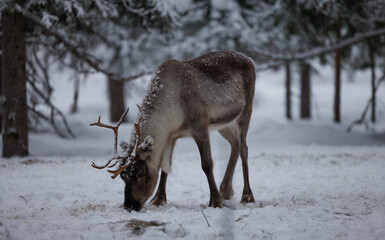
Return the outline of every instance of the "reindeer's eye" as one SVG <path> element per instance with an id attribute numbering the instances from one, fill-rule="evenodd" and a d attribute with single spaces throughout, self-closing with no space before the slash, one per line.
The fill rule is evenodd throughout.
<path id="1" fill-rule="evenodd" d="M 137 178 L 140 179 L 144 177 L 142 176 L 144 176 L 142 171 L 137 174 Z"/>

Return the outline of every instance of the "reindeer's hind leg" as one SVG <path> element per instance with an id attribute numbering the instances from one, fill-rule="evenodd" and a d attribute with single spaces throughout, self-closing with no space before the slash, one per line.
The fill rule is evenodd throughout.
<path id="1" fill-rule="evenodd" d="M 220 186 L 220 191 L 222 195 L 225 200 L 229 200 L 232 197 L 233 193 L 232 181 L 233 179 L 234 169 L 235 169 L 240 152 L 240 147 L 239 132 L 238 128 L 234 126 L 235 127 L 229 127 L 219 130 L 219 133 L 230 143 L 231 147 L 231 152 L 230 157 L 226 171 L 224 177 Z"/>
<path id="2" fill-rule="evenodd" d="M 157 206 L 161 206 L 166 204 L 167 203 L 166 192 L 166 186 L 167 178 L 168 174 L 163 171 L 162 170 L 160 180 L 157 192 L 156 193 L 152 200 L 151 199 L 150 204 Z"/>
<path id="3" fill-rule="evenodd" d="M 241 153 L 242 164 L 244 183 L 244 187 L 242 196 L 241 201 L 241 203 L 246 203 L 255 202 L 253 194 L 250 187 L 249 181 L 248 160 L 248 147 L 246 143 L 247 132 L 248 130 L 251 115 L 251 111 L 252 105 L 249 105 L 249 110 L 243 113 L 239 122 L 240 136 L 241 146 L 241 150 L 240 155 Z"/>

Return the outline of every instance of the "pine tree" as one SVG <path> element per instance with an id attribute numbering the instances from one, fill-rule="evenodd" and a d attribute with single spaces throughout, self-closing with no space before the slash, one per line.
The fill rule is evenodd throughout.
<path id="1" fill-rule="evenodd" d="M 2 61 L 3 65 L 2 78 L 2 94 L 5 102 L 4 104 L 3 123 L 4 125 L 2 134 L 3 144 L 3 157 L 11 157 L 16 155 L 23 156 L 28 155 L 28 122 L 26 96 L 26 78 L 27 80 L 25 65 L 26 59 L 25 44 L 24 21 L 23 15 L 19 13 L 2 11 L 1 22 L 3 35 L 2 38 Z"/>
<path id="2" fill-rule="evenodd" d="M 94 1 L 90 0 L 80 1 L 64 0 L 44 1 L 24 0 L 0 1 L 0 10 L 2 14 L 2 26 L 3 34 L 2 43 L 4 51 L 2 55 L 3 63 L 2 81 L 3 95 L 1 99 L 5 99 L 3 145 L 4 156 L 23 155 L 28 154 L 28 122 L 27 109 L 29 109 L 29 118 L 48 122 L 61 137 L 74 136 L 66 121 L 65 116 L 51 101 L 52 89 L 49 80 L 49 62 L 58 62 L 67 68 L 71 68 L 76 73 L 100 72 L 105 74 L 107 79 L 111 79 L 117 82 L 120 86 L 116 87 L 111 95 L 116 97 L 115 90 L 123 90 L 121 80 L 130 79 L 131 74 L 135 73 L 134 68 L 141 72 L 145 66 L 154 66 L 153 60 L 142 65 L 140 59 L 133 65 L 135 56 L 131 55 L 133 46 L 139 46 L 145 38 L 161 38 L 159 33 L 168 29 L 174 23 L 176 16 L 173 8 L 154 0 L 140 1 Z M 46 104 L 50 111 L 42 112 L 37 110 L 35 104 Z M 39 99 L 27 103 L 26 91 L 28 82 L 29 95 Z M 112 55 L 116 49 L 123 49 L 116 58 Z M 118 71 L 111 71 L 118 69 L 110 67 L 116 62 L 120 66 Z M 25 36 L 29 39 L 27 46 L 24 40 Z M 63 124 L 59 124 L 57 118 L 61 119 Z M 15 18 L 8 15 L 18 16 L 19 20 Z M 42 61 L 44 57 L 51 61 Z M 12 103 L 12 99 L 18 100 Z M 150 41 L 148 45 L 154 44 Z"/>

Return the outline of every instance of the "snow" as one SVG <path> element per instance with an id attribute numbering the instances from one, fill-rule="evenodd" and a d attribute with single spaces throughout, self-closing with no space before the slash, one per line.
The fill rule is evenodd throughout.
<path id="1" fill-rule="evenodd" d="M 167 206 L 155 207 L 147 203 L 140 212 L 128 212 L 122 207 L 125 183 L 120 179 L 113 180 L 105 170 L 98 170 L 89 166 L 93 160 L 97 165 L 106 162 L 113 154 L 113 134 L 109 131 L 87 126 L 100 115 L 107 120 L 107 100 L 104 79 L 99 75 L 94 75 L 82 86 L 79 99 L 80 113 L 69 117 L 69 122 L 77 135 L 77 139 L 60 139 L 50 130 L 30 134 L 30 156 L 24 158 L 0 159 L 0 239 L 164 239 L 173 238 L 196 239 L 382 239 L 385 235 L 385 189 L 382 185 L 385 181 L 384 117 L 383 104 L 385 93 L 384 87 L 378 90 L 379 101 L 378 122 L 369 132 L 359 125 L 350 133 L 346 133 L 347 126 L 360 115 L 369 97 L 369 72 L 358 73 L 354 82 L 349 82 L 344 75 L 342 98 L 342 124 L 332 124 L 332 101 L 333 93 L 331 68 L 319 68 L 321 75 L 313 78 L 313 120 L 303 121 L 296 117 L 291 122 L 284 120 L 284 72 L 265 72 L 257 75 L 255 106 L 248 136 L 250 180 L 256 203 L 243 205 L 239 203 L 243 189 L 242 170 L 239 162 L 235 171 L 233 185 L 235 194 L 232 199 L 225 202 L 225 207 L 221 209 L 208 208 L 209 190 L 206 177 L 201 168 L 199 153 L 192 139 L 182 139 L 177 142 L 172 169 L 167 182 Z M 218 133 L 212 133 L 211 140 L 214 163 L 214 174 L 218 187 L 225 172 L 230 150 L 229 145 Z M 72 102 L 67 89 L 72 89 L 72 83 L 63 80 L 59 75 L 54 82 L 54 102 L 63 110 L 68 109 Z M 119 140 L 128 140 L 133 122 L 120 126 Z M 293 86 L 293 116 L 298 116 L 298 87 L 296 81 Z M 135 120 L 135 104 L 142 102 L 139 97 L 127 102 L 133 111 L 128 114 L 130 119 Z M 145 87 L 137 87 L 144 91 L 137 96 L 144 95 Z M 146 82 L 136 82 L 142 86 Z"/>
<path id="2" fill-rule="evenodd" d="M 161 71 L 157 70 L 149 83 L 147 88 L 147 92 L 143 100 L 142 109 L 143 109 L 142 116 L 141 116 L 143 120 L 140 124 L 142 125 L 146 122 L 148 117 L 147 114 L 152 104 L 157 101 L 159 92 L 164 86 L 161 82 L 160 77 Z"/>
<path id="3" fill-rule="evenodd" d="M 42 20 L 42 24 L 43 24 L 48 28 L 50 28 L 54 23 L 58 21 L 58 17 L 50 14 L 46 12 L 43 12 L 42 14 L 43 16 L 41 22 Z"/>

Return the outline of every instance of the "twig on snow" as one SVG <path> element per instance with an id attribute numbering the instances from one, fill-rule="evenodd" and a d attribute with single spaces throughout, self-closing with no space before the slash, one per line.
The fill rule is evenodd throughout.
<path id="1" fill-rule="evenodd" d="M 208 220 L 203 210 L 201 211 L 208 225 L 208 227 L 211 227 L 211 225 L 210 225 Z"/>
<path id="2" fill-rule="evenodd" d="M 252 213 L 252 209 L 250 209 L 249 214 L 245 214 L 240 216 L 235 222 L 238 222 L 244 219 L 244 218 L 248 218 Z"/>
<path id="3" fill-rule="evenodd" d="M 28 205 L 28 203 L 25 197 L 21 195 L 19 195 L 20 198 L 24 200 L 27 205 Z"/>

